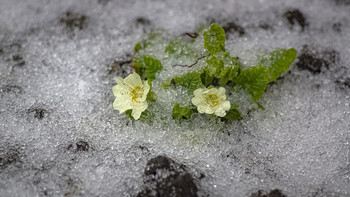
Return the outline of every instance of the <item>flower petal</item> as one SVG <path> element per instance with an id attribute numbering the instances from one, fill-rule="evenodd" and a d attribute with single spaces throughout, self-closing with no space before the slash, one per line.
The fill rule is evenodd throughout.
<path id="1" fill-rule="evenodd" d="M 142 82 L 140 76 L 136 73 L 132 73 L 134 74 L 131 74 L 127 77 L 124 79 L 125 84 L 132 88 L 136 87 L 137 86 L 142 87 Z"/>
<path id="2" fill-rule="evenodd" d="M 141 101 L 145 101 L 150 90 L 151 89 L 149 83 L 148 85 L 148 81 L 144 81 L 143 84 L 143 94 L 141 100 Z"/>
<path id="3" fill-rule="evenodd" d="M 221 87 L 219 87 L 218 92 L 218 94 L 225 94 L 226 90 L 225 88 Z"/>
<path id="4" fill-rule="evenodd" d="M 222 117 L 226 115 L 226 111 L 230 109 L 230 102 L 226 100 L 226 96 L 225 92 L 226 92 L 225 88 L 221 87 L 220 88 L 216 88 L 204 89 L 200 88 L 194 91 L 194 95 L 195 95 L 191 100 L 194 105 L 197 106 L 197 109 L 199 113 L 215 114 L 216 115 Z M 208 103 L 207 98 L 207 97 L 211 95 L 216 95 L 218 98 L 218 104 L 212 105 L 214 104 Z"/>
<path id="5" fill-rule="evenodd" d="M 226 111 L 230 109 L 231 107 L 231 106 L 230 102 L 226 100 L 227 101 L 223 101 L 223 103 L 219 106 L 222 108 Z"/>
<path id="6" fill-rule="evenodd" d="M 132 108 L 129 102 L 127 101 L 129 100 L 121 99 L 116 98 L 114 102 L 113 101 L 113 105 L 114 109 L 119 110 L 119 112 L 120 114 L 126 111 L 127 110 L 132 109 Z"/>
<path id="7" fill-rule="evenodd" d="M 205 102 L 203 97 L 201 96 L 196 96 L 198 97 L 193 97 L 191 100 L 194 105 L 197 106 L 204 102 Z"/>
<path id="8" fill-rule="evenodd" d="M 216 115 L 220 117 L 224 117 L 226 115 L 226 111 L 222 109 L 215 111 L 215 115 Z"/>
<path id="9" fill-rule="evenodd" d="M 116 83 L 119 84 L 125 85 L 124 80 L 124 79 L 120 77 L 116 77 Z"/>
<path id="10" fill-rule="evenodd" d="M 134 118 L 136 120 L 140 118 L 142 112 L 146 110 L 148 106 L 148 103 L 147 102 L 144 102 L 140 103 L 137 107 L 133 107 L 132 114 L 131 114 Z"/>
<path id="11" fill-rule="evenodd" d="M 197 96 L 199 96 L 203 93 L 203 89 L 201 88 L 197 89 L 194 91 L 195 98 Z"/>
<path id="12" fill-rule="evenodd" d="M 199 105 L 198 108 L 197 108 L 200 113 L 202 113 L 213 114 L 214 112 L 214 110 L 208 105 Z"/>
<path id="13" fill-rule="evenodd" d="M 216 88 L 212 88 L 208 90 L 207 93 L 208 94 L 213 94 L 218 95 L 218 89 Z"/>
<path id="14" fill-rule="evenodd" d="M 128 86 L 118 84 L 118 85 L 113 86 L 112 89 L 114 96 L 117 97 L 129 95 L 129 87 L 126 87 Z"/>

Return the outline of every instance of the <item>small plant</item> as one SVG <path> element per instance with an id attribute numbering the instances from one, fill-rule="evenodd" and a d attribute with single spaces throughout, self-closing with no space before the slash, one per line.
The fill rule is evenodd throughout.
<path id="1" fill-rule="evenodd" d="M 218 24 L 212 24 L 209 29 L 204 30 L 202 35 L 187 41 L 179 38 L 171 39 L 160 33 L 155 33 L 149 34 L 147 38 L 135 45 L 135 54 L 132 65 L 136 71 L 124 79 L 117 77 L 117 85 L 112 88 L 116 99 L 113 105 L 120 113 L 126 112 L 127 115 L 136 120 L 143 117 L 151 117 L 172 115 L 173 118 L 180 121 L 191 118 L 194 113 L 205 114 L 209 114 L 225 121 L 230 120 L 241 120 L 244 114 L 238 109 L 244 108 L 244 103 L 238 102 L 236 98 L 243 94 L 249 95 L 249 103 L 256 103 L 259 108 L 263 109 L 259 102 L 265 91 L 268 83 L 275 81 L 278 77 L 285 73 L 296 58 L 296 50 L 292 48 L 290 49 L 277 49 L 260 57 L 257 65 L 252 66 L 243 65 L 238 57 L 233 57 L 225 49 L 225 32 Z M 157 103 L 157 94 L 163 94 L 167 91 L 175 91 L 180 95 L 179 97 L 187 99 L 168 103 L 174 109 L 167 114 L 154 114 L 150 108 L 147 112 L 148 101 Z"/>

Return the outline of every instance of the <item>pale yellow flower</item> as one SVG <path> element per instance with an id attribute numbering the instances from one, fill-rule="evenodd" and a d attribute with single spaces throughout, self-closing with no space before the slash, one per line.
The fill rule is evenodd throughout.
<path id="1" fill-rule="evenodd" d="M 204 89 L 200 88 L 194 91 L 195 98 L 194 96 L 192 99 L 192 103 L 196 106 L 199 113 L 215 114 L 216 115 L 220 117 L 224 117 L 226 114 L 226 110 L 227 112 L 230 108 L 230 102 L 226 100 L 225 88 L 221 87 L 219 89 L 215 88 L 208 89 L 206 88 Z"/>
<path id="2" fill-rule="evenodd" d="M 120 114 L 127 110 L 132 109 L 132 114 L 131 114 L 134 118 L 136 120 L 140 118 L 142 112 L 146 110 L 148 106 L 146 99 L 148 94 L 150 90 L 150 86 L 147 81 L 142 81 L 140 77 L 137 73 L 133 73 L 124 79 L 120 77 L 116 78 L 117 85 L 113 86 L 113 92 L 116 98 L 113 104 L 114 109 L 119 110 Z"/>

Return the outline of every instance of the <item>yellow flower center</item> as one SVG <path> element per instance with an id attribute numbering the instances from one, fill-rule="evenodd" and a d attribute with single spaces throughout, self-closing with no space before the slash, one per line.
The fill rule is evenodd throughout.
<path id="1" fill-rule="evenodd" d="M 212 106 L 217 106 L 219 103 L 219 99 L 217 95 L 213 94 L 209 94 L 208 96 L 207 94 L 206 101 L 207 103 Z"/>
<path id="2" fill-rule="evenodd" d="M 134 90 L 133 88 L 131 92 L 132 101 L 134 101 L 134 103 L 137 99 L 142 97 L 143 95 L 143 88 L 142 90 L 140 86 L 136 86 L 135 88 L 134 86 Z"/>

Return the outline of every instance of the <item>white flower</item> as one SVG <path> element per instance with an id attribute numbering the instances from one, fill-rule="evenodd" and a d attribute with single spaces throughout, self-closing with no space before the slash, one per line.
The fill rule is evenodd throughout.
<path id="1" fill-rule="evenodd" d="M 150 86 L 147 81 L 142 82 L 141 78 L 137 73 L 133 73 L 124 79 L 120 77 L 116 78 L 117 85 L 113 86 L 113 92 L 116 98 L 113 104 L 114 109 L 119 110 L 120 114 L 127 110 L 132 109 L 132 114 L 131 114 L 134 118 L 136 120 L 140 118 L 142 112 L 146 110 L 148 106 L 146 99 L 148 94 L 150 90 Z"/>
<path id="2" fill-rule="evenodd" d="M 196 106 L 199 113 L 215 114 L 216 115 L 220 117 L 224 117 L 226 115 L 226 111 L 230 109 L 230 102 L 226 100 L 225 89 L 226 88 L 220 87 L 219 89 L 215 88 L 208 89 L 206 88 L 204 89 L 200 88 L 194 91 L 195 98 L 194 96 L 192 99 L 192 103 Z"/>

